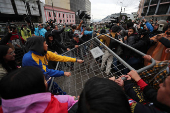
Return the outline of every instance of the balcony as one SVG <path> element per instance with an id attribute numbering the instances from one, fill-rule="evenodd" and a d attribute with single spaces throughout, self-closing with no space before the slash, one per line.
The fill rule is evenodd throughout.
<path id="1" fill-rule="evenodd" d="M 161 3 L 166 2 L 170 2 L 170 0 L 161 0 L 160 4 Z"/>
<path id="2" fill-rule="evenodd" d="M 157 4 L 158 2 L 158 0 L 152 0 L 151 2 L 151 6 L 153 4 Z"/>

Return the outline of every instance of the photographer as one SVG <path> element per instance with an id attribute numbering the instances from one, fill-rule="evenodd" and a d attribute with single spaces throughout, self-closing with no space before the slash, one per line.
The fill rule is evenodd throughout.
<path id="1" fill-rule="evenodd" d="M 56 24 L 53 30 L 52 29 L 52 34 L 55 40 L 57 40 L 60 44 L 61 42 L 61 37 L 60 35 L 63 31 L 64 33 L 65 26 L 62 26 L 64 27 L 60 30 L 59 30 L 57 25 Z"/>
<path id="2" fill-rule="evenodd" d="M 22 29 L 21 30 L 21 35 L 24 40 L 27 40 L 27 38 L 32 37 L 31 32 L 31 30 L 27 28 L 27 26 L 28 25 L 24 24 Z"/>

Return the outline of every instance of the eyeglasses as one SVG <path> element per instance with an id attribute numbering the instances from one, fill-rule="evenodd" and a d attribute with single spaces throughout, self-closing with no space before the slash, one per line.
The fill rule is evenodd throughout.
<path id="1" fill-rule="evenodd" d="M 14 51 L 13 51 L 8 54 L 6 55 L 12 55 L 16 52 Z"/>

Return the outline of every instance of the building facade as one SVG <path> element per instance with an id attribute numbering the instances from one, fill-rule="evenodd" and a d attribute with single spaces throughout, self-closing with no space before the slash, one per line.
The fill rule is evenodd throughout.
<path id="1" fill-rule="evenodd" d="M 88 15 L 89 13 L 91 17 L 91 2 L 88 0 L 70 0 L 70 10 L 74 11 L 75 12 L 79 11 L 77 10 L 87 11 Z M 80 20 L 78 16 L 76 16 L 76 22 L 77 24 L 80 23 L 81 20 Z M 90 20 L 87 20 L 88 24 L 90 23 Z"/>
<path id="2" fill-rule="evenodd" d="M 52 5 L 52 1 L 53 2 L 53 6 L 56 7 L 58 7 L 70 10 L 76 13 L 78 10 L 87 11 L 87 15 L 88 13 L 91 17 L 91 2 L 88 0 L 45 0 L 45 3 L 48 5 Z M 81 20 L 80 20 L 78 16 L 75 16 L 75 20 L 77 24 L 80 23 Z M 90 20 L 87 20 L 88 23 L 90 23 Z"/>
<path id="3" fill-rule="evenodd" d="M 167 20 L 169 18 L 170 14 L 170 0 L 141 0 L 141 4 L 140 2 L 138 13 L 140 19 L 142 16 L 141 14 L 143 13 L 144 14 L 146 19 L 150 19 L 154 18 L 153 19 L 157 18 L 157 20 L 162 20 L 160 19 Z"/>
<path id="4" fill-rule="evenodd" d="M 66 9 L 70 10 L 70 0 L 45 0 L 45 4 L 48 5 L 52 5 L 53 2 L 53 6 L 58 7 L 65 9 Z"/>
<path id="5" fill-rule="evenodd" d="M 26 0 L 20 1 L 22 0 L 0 0 L 0 22 L 5 22 L 9 20 L 10 22 L 14 21 L 12 22 L 24 21 L 25 14 L 26 15 L 31 15 L 32 20 L 36 22 L 41 21 L 42 21 L 41 18 L 42 14 L 41 7 L 41 2 L 38 0 L 30 0 L 30 1 L 26 3 L 27 2 L 23 2 Z"/>
<path id="6" fill-rule="evenodd" d="M 70 10 L 65 9 L 57 7 L 53 7 L 53 9 L 51 5 L 45 5 L 44 8 L 45 17 L 46 21 L 50 20 L 50 19 L 54 20 L 54 17 L 56 19 L 56 23 L 59 24 L 59 23 L 63 24 L 67 23 L 65 24 L 75 24 L 75 12 L 74 12 Z M 54 10 L 54 14 L 53 12 Z"/>

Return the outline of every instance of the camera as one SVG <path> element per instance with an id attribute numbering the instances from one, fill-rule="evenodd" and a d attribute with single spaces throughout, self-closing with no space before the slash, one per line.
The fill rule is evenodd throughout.
<path id="1" fill-rule="evenodd" d="M 159 24 L 158 31 L 163 31 L 164 27 L 164 24 Z"/>
<path id="2" fill-rule="evenodd" d="M 79 19 L 91 19 L 90 15 L 85 13 L 87 12 L 85 11 L 78 10 L 76 13 L 77 16 L 79 16 Z"/>
<path id="3" fill-rule="evenodd" d="M 115 17 L 110 17 L 111 19 L 111 23 L 119 23 L 119 17 L 113 18 Z"/>
<path id="4" fill-rule="evenodd" d="M 51 19 L 46 22 L 44 23 L 48 23 L 46 24 L 50 25 L 51 28 L 54 28 L 54 24 L 56 21 L 56 19 L 53 20 Z M 61 24 L 61 21 L 60 22 Z"/>

